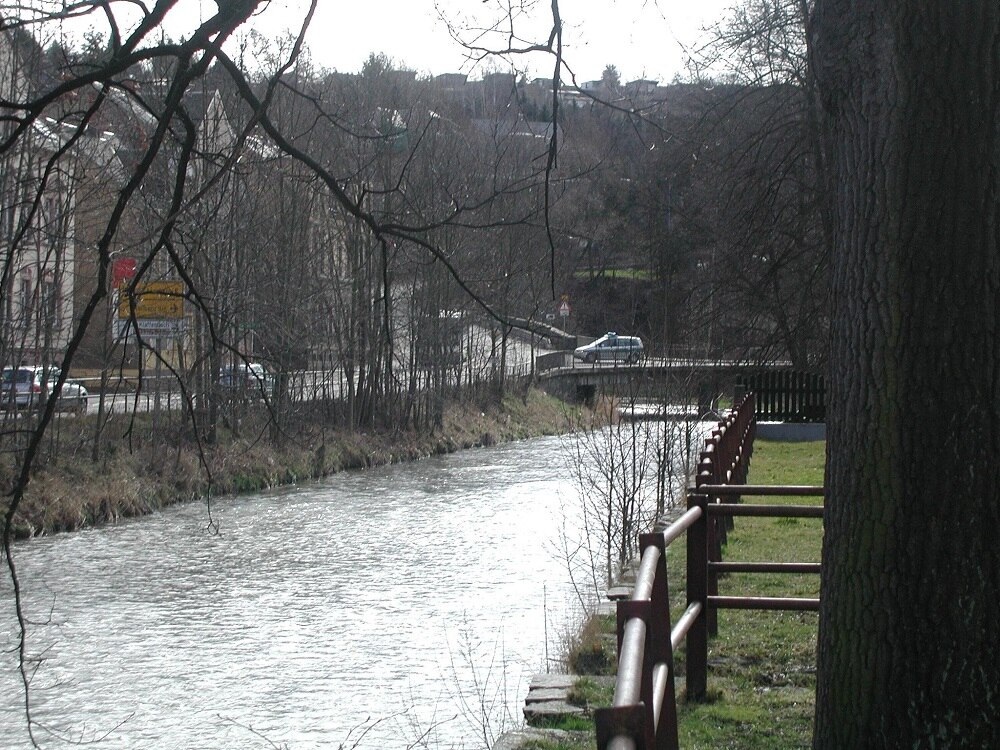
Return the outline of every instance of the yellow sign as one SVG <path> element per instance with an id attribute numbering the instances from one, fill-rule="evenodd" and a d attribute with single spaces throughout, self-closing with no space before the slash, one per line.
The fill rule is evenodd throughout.
<path id="1" fill-rule="evenodd" d="M 153 281 L 136 285 L 134 314 L 136 319 L 179 319 L 184 317 L 184 283 L 180 281 Z M 131 319 L 132 300 L 124 288 L 120 291 L 118 315 L 119 319 Z"/>

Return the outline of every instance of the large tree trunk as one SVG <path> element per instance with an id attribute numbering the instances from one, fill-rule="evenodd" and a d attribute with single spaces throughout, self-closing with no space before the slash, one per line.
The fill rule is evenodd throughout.
<path id="1" fill-rule="evenodd" d="M 829 128 L 833 185 L 835 267 L 826 518 L 818 660 L 819 670 L 814 748 L 1000 747 L 1000 424 L 1000 140 L 1000 6 L 995 2 L 818 0 L 812 29 L 813 57 Z"/>

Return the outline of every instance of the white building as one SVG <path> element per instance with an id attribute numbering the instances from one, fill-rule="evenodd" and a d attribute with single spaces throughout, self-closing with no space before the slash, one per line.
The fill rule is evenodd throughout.
<path id="1" fill-rule="evenodd" d="M 53 158 L 66 141 L 62 126 L 49 118 L 40 118 L 18 130 L 17 119 L 25 114 L 16 104 L 27 100 L 29 89 L 16 49 L 7 33 L 0 33 L 0 99 L 8 104 L 0 106 L 3 142 L 16 141 L 0 155 L 0 259 L 3 263 L 0 278 L 0 355 L 4 365 L 52 361 L 66 348 L 72 328 L 73 296 L 73 272 L 75 260 L 75 188 L 78 176 L 71 160 Z"/>

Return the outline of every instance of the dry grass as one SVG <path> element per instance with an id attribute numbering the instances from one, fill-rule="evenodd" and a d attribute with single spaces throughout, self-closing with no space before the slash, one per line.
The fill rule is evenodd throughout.
<path id="1" fill-rule="evenodd" d="M 565 432 L 589 414 L 533 389 L 520 396 L 510 396 L 498 404 L 452 403 L 446 407 L 442 427 L 431 432 L 392 430 L 344 431 L 318 419 L 302 421 L 274 436 L 266 410 L 259 406 L 248 408 L 241 416 L 239 431 L 220 429 L 215 445 L 198 445 L 188 424 L 180 420 L 159 425 L 155 438 L 150 415 L 116 416 L 106 423 L 96 461 L 92 456 L 96 417 L 60 417 L 41 445 L 39 459 L 14 521 L 16 536 L 25 537 L 117 522 L 123 518 L 148 513 L 166 505 L 203 496 L 253 491 L 277 485 L 305 481 L 349 469 L 392 463 L 535 436 Z M 23 450 L 23 435 L 9 431 L 0 438 L 0 490 L 9 496 Z"/>

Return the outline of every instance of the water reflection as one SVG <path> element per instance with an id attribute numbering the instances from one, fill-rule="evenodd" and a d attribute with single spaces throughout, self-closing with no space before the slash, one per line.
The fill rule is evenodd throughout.
<path id="1" fill-rule="evenodd" d="M 195 503 L 115 527 L 38 540 L 16 548 L 30 617 L 41 623 L 30 630 L 30 648 L 47 656 L 32 686 L 35 719 L 71 740 L 93 740 L 122 722 L 100 748 L 326 748 L 358 742 L 360 747 L 482 747 L 481 732 L 463 709 L 463 700 L 490 702 L 491 721 L 499 722 L 506 710 L 518 720 L 528 675 L 544 668 L 546 624 L 551 641 L 568 626 L 577 609 L 567 575 L 553 551 L 563 520 L 563 506 L 573 507 L 576 490 L 562 466 L 566 455 L 559 438 L 547 438 L 371 471 L 339 475 L 317 485 L 217 501 L 212 509 L 222 534 L 207 533 L 205 507 Z M 13 654 L 4 653 L 0 678 L 0 746 L 28 747 Z M 1 582 L 0 635 L 5 648 L 14 642 L 10 582 Z M 52 736 L 40 733 L 42 746 L 60 746 Z"/>

